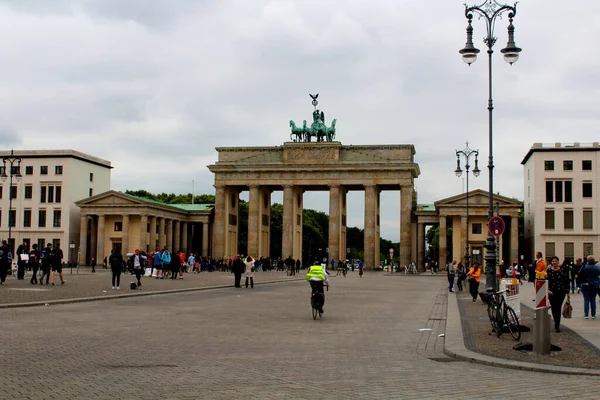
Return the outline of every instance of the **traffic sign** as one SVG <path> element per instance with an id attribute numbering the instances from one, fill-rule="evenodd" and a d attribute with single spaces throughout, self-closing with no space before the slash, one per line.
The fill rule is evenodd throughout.
<path id="1" fill-rule="evenodd" d="M 488 226 L 489 232 L 494 236 L 501 236 L 504 232 L 505 228 L 505 224 L 503 220 L 500 216 L 495 216 L 490 219 Z"/>

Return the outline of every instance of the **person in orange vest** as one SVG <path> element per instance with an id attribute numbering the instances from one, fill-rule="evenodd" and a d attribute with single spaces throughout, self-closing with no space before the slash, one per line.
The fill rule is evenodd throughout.
<path id="1" fill-rule="evenodd" d="M 478 294 L 478 290 L 480 282 L 480 277 L 481 271 L 479 267 L 479 262 L 475 261 L 470 269 L 468 274 L 469 280 L 469 287 L 473 302 L 477 302 L 476 301 Z"/>
<path id="2" fill-rule="evenodd" d="M 546 279 L 547 277 L 547 271 L 548 265 L 546 260 L 542 257 L 542 253 L 537 251 L 536 256 L 536 279 Z"/>

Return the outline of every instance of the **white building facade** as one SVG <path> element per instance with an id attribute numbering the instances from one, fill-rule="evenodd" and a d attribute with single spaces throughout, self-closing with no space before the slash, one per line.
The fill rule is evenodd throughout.
<path id="1" fill-rule="evenodd" d="M 570 144 L 560 143 L 550 144 L 534 143 L 521 163 L 524 167 L 524 234 L 529 252 L 529 259 L 535 256 L 535 252 L 541 251 L 545 257 L 558 256 L 561 263 L 565 258 L 572 259 L 593 255 L 598 256 L 600 249 L 599 217 L 600 203 L 600 176 L 598 172 L 600 164 L 600 146 L 598 142 L 590 144 L 574 143 Z"/>
<path id="2" fill-rule="evenodd" d="M 7 163 L 5 172 L 8 176 L 0 185 L 0 239 L 9 240 L 9 223 L 11 224 L 10 241 L 17 246 L 24 242 L 30 246 L 36 243 L 42 248 L 48 243 L 59 244 L 63 250 L 65 262 L 76 261 L 80 235 L 80 209 L 73 203 L 77 201 L 109 190 L 112 166 L 109 161 L 73 150 L 23 150 L 14 152 L 14 157 L 21 157 L 20 170 L 13 170 L 12 191 L 10 187 L 10 164 Z M 0 157 L 10 156 L 10 151 L 0 151 Z M 12 199 L 12 212 L 10 205 L 9 195 Z M 16 176 L 17 172 L 22 176 L 19 180 Z"/>

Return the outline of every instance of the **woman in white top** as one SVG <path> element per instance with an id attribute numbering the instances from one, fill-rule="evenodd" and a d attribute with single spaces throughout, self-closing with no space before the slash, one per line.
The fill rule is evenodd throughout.
<path id="1" fill-rule="evenodd" d="M 254 266 L 255 262 L 253 258 L 249 255 L 246 259 L 245 266 L 246 264 L 245 274 L 246 282 L 245 286 L 247 289 L 250 281 L 250 287 L 253 288 L 254 284 L 253 280 L 254 270 Z"/>

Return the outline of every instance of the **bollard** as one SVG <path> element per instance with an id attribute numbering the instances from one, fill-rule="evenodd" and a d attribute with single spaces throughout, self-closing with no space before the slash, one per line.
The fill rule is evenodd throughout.
<path id="1" fill-rule="evenodd" d="M 548 313 L 548 308 L 541 308 L 535 310 L 536 319 L 535 319 L 533 327 L 533 350 L 534 354 L 542 355 L 546 355 L 550 354 L 551 345 L 550 340 L 550 333 L 551 325 L 550 316 Z"/>

